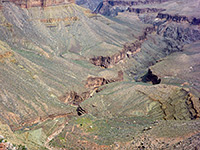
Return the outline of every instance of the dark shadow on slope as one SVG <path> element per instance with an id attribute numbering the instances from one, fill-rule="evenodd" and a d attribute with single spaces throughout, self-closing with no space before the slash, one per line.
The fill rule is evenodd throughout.
<path id="1" fill-rule="evenodd" d="M 142 80 L 141 81 L 146 83 L 147 82 L 152 82 L 153 85 L 158 84 L 160 84 L 161 80 L 162 79 L 157 78 L 159 77 L 152 73 L 152 72 L 149 68 L 148 71 L 143 77 L 141 77 Z"/>
<path id="2" fill-rule="evenodd" d="M 80 116 L 86 113 L 88 113 L 80 106 L 78 106 L 76 110 L 77 111 L 77 115 Z"/>

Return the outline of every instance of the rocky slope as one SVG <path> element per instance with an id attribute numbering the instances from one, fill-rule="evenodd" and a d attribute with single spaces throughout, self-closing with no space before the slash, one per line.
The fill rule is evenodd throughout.
<path id="1" fill-rule="evenodd" d="M 123 12 L 127 12 L 125 11 L 140 13 L 149 12 L 153 13 L 162 12 L 164 11 L 165 12 L 161 14 L 165 14 L 165 16 L 169 16 L 173 14 L 176 18 L 180 15 L 187 16 L 189 16 L 189 19 L 191 19 L 195 17 L 198 17 L 195 21 L 199 19 L 199 1 L 197 1 L 193 0 L 189 2 L 187 1 L 182 1 L 162 0 L 143 0 L 145 1 L 137 0 L 105 0 L 97 7 L 96 12 L 96 13 L 100 13 L 104 15 L 111 16 L 115 16 L 119 14 L 117 13 Z M 181 11 L 177 12 L 178 8 Z"/>
<path id="2" fill-rule="evenodd" d="M 0 19 L 0 115 L 0 133 L 10 142 L 17 145 L 23 145 L 29 149 L 117 149 L 198 149 L 199 142 L 200 116 L 200 71 L 199 50 L 200 46 L 199 11 L 200 2 L 195 0 L 187 1 L 155 0 L 134 1 L 126 0 L 106 0 L 99 5 L 94 13 L 87 9 L 81 7 L 70 1 L 5 1 L 1 2 Z M 76 3 L 94 9 L 98 1 L 76 1 Z M 97 14 L 109 15 L 107 17 Z"/>
<path id="3" fill-rule="evenodd" d="M 76 0 L 76 2 L 75 0 L 76 4 L 90 9 L 92 11 L 94 11 L 97 7 L 103 0 Z"/>
<path id="4" fill-rule="evenodd" d="M 37 7 L 44 7 L 42 8 L 46 7 L 56 5 L 68 3 L 75 3 L 75 1 L 73 0 L 9 0 L 7 1 L 2 1 L 3 3 L 6 2 L 10 2 L 14 3 L 22 8 L 26 8 Z"/>
<path id="5" fill-rule="evenodd" d="M 143 0 L 145 1 L 139 0 L 104 0 L 103 2 L 99 4 L 99 5 L 95 11 L 96 13 L 100 13 L 104 15 L 112 16 L 116 16 L 118 13 L 119 12 L 123 12 L 128 10 L 128 11 L 132 10 L 130 8 L 131 6 L 144 5 L 152 4 L 154 5 L 158 3 L 158 4 L 170 1 L 171 0 Z M 153 9 L 155 10 L 151 12 L 155 12 L 156 9 Z M 149 7 L 148 9 L 150 10 Z"/>
<path id="6" fill-rule="evenodd" d="M 121 37 L 118 31 L 121 26 L 120 24 L 110 27 L 104 23 L 91 18 L 92 14 L 86 10 L 74 4 L 61 5 L 52 7 L 48 7 L 43 10 L 37 7 L 26 9 L 21 9 L 11 3 L 5 2 L 3 5 L 3 9 L 1 12 L 1 32 L 2 36 L 0 37 L 1 43 L 1 88 L 4 89 L 1 93 L 2 100 L 1 111 L 2 121 L 6 122 L 15 127 L 27 120 L 36 119 L 37 121 L 38 115 L 44 117 L 53 114 L 60 114 L 67 113 L 66 110 L 71 110 L 70 106 L 60 102 L 58 97 L 69 91 L 77 91 L 80 93 L 87 91 L 83 83 L 89 75 L 97 76 L 102 69 L 95 67 L 87 61 L 87 53 L 96 53 L 105 46 L 109 44 L 110 48 L 104 51 L 110 50 L 117 51 L 116 49 L 120 46 L 119 42 L 124 43 L 128 36 L 121 31 L 122 37 Z M 106 30 L 116 31 L 112 36 L 108 35 L 104 35 L 104 40 L 101 36 Z M 95 22 L 106 27 L 104 30 L 100 30 L 100 26 L 90 26 Z M 119 37 L 117 41 L 109 38 L 116 36 Z M 99 16 L 99 19 L 107 22 L 106 18 Z M 118 45 L 112 44 L 112 41 L 119 44 Z M 96 32 L 95 28 L 97 28 L 100 32 Z M 89 29 L 89 33 L 83 29 Z M 9 73 L 9 77 L 5 75 Z M 11 100 L 15 98 L 15 102 Z M 9 82 L 13 80 L 14 82 Z"/>

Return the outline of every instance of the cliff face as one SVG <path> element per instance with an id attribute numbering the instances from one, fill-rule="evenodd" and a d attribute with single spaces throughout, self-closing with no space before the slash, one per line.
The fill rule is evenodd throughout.
<path id="1" fill-rule="evenodd" d="M 6 1 L 12 2 L 21 7 L 21 8 L 25 8 L 38 7 L 46 7 L 56 5 L 67 3 L 73 3 L 76 1 L 74 0 L 6 0 L 2 2 L 8 2 Z"/>
<path id="2" fill-rule="evenodd" d="M 134 12 L 139 14 L 144 13 L 157 13 L 158 12 L 166 10 L 165 9 L 151 8 L 142 8 L 144 9 L 140 8 L 132 8 L 130 7 L 126 10 L 129 12 Z"/>
<path id="3" fill-rule="evenodd" d="M 121 0 L 118 1 L 114 0 L 104 0 L 104 2 L 105 2 L 111 5 L 111 6 L 118 5 L 125 5 L 123 6 L 130 5 L 128 6 L 134 5 L 149 4 L 157 3 L 161 3 L 169 1 L 170 0 L 137 0 L 135 1 L 131 0 L 127 1 Z"/>
<path id="4" fill-rule="evenodd" d="M 200 23 L 200 18 L 193 17 L 195 18 L 190 19 L 186 16 L 180 15 L 172 15 L 165 13 L 158 13 L 157 18 L 162 19 L 166 19 L 168 21 L 173 21 L 178 23 L 183 22 L 187 22 L 193 25 L 199 25 Z"/>
<path id="5" fill-rule="evenodd" d="M 115 1 L 117 0 L 104 0 L 103 2 L 99 4 L 99 5 L 95 11 L 97 13 L 104 14 L 102 15 L 114 16 L 118 14 L 118 12 L 122 12 L 127 11 L 127 7 L 135 6 L 139 5 L 152 4 L 158 4 L 163 3 L 171 0 L 147 0 L 141 1 L 143 0 L 137 0 L 135 1 L 131 0 L 127 1 L 123 0 Z M 150 12 L 155 12 L 159 11 L 159 9 L 149 8 L 144 11 Z M 128 8 L 128 11 L 132 12 L 133 10 L 133 12 L 137 11 L 136 12 L 140 11 L 141 13 L 141 10 L 136 10 L 134 8 Z M 143 11 L 145 10 L 142 10 Z"/>
<path id="6" fill-rule="evenodd" d="M 59 100 L 62 102 L 77 106 L 81 106 L 80 105 L 84 100 L 88 99 L 88 98 L 93 96 L 95 92 L 97 93 L 104 89 L 100 88 L 102 86 L 110 83 L 115 82 L 123 81 L 123 73 L 122 71 L 118 71 L 118 76 L 114 78 L 111 78 L 107 79 L 103 77 L 88 77 L 86 81 L 85 86 L 87 90 L 87 91 L 82 93 L 78 93 L 74 91 L 67 92 L 63 95 L 59 97 Z"/>
<path id="7" fill-rule="evenodd" d="M 146 40 L 148 34 L 150 34 L 156 31 L 155 27 L 146 27 L 143 32 L 138 38 L 135 42 L 124 44 L 123 49 L 121 50 L 117 53 L 111 56 L 105 56 L 107 57 L 101 56 L 97 56 L 93 58 L 90 58 L 90 62 L 95 65 L 98 66 L 105 67 L 103 68 L 108 68 L 118 63 L 122 60 L 128 57 L 128 58 L 134 55 L 140 51 L 142 43 Z"/>

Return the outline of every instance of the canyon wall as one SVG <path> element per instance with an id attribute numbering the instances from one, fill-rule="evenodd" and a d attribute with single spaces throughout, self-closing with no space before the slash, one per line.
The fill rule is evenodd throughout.
<path id="1" fill-rule="evenodd" d="M 191 19 L 186 16 L 180 15 L 172 15 L 165 13 L 158 13 L 157 18 L 162 19 L 166 19 L 168 21 L 173 21 L 178 23 L 183 22 L 187 22 L 193 25 L 199 25 L 200 23 L 200 18 L 195 18 L 197 17 L 191 18 Z"/>
<path id="2" fill-rule="evenodd" d="M 128 58 L 137 53 L 141 50 L 141 46 L 142 44 L 146 39 L 148 34 L 150 34 L 156 31 L 156 29 L 153 25 L 152 27 L 146 27 L 142 34 L 141 34 L 135 42 L 130 43 L 126 43 L 123 48 L 122 50 L 121 50 L 117 53 L 111 56 L 98 56 L 91 58 L 90 57 L 90 62 L 95 65 L 98 66 L 100 66 L 104 68 L 108 68 L 118 63 L 122 60 L 128 57 Z"/>
<path id="3" fill-rule="evenodd" d="M 146 0 L 144 1 L 140 0 L 132 1 L 134 0 L 127 1 L 123 1 L 109 0 L 104 0 L 104 2 L 106 2 L 111 5 L 113 6 L 118 5 L 125 5 L 123 6 L 129 5 L 133 5 L 148 4 L 157 3 L 161 3 L 169 1 L 170 0 Z"/>
<path id="4" fill-rule="evenodd" d="M 128 12 L 132 12 L 140 14 L 143 13 L 155 13 L 160 12 L 165 10 L 165 9 L 151 8 L 133 8 L 129 7 L 127 10 Z"/>
<path id="5" fill-rule="evenodd" d="M 75 3 L 75 0 L 2 0 L 2 2 L 12 2 L 21 7 L 21 8 L 25 8 L 38 7 L 46 7 L 56 5 L 68 3 Z M 0 7 L 1 9 L 1 5 Z"/>
<path id="6" fill-rule="evenodd" d="M 104 1 L 100 3 L 98 7 L 96 8 L 95 13 L 99 13 L 103 15 L 110 16 L 115 16 L 119 13 L 117 12 L 122 12 L 127 11 L 127 6 L 129 9 L 128 11 L 137 11 L 139 10 L 134 10 L 131 8 L 129 8 L 129 7 L 138 5 L 153 4 L 158 4 L 163 3 L 168 1 L 170 0 L 131 0 L 127 1 L 121 0 L 118 1 L 114 0 L 104 0 Z M 145 10 L 149 12 L 160 11 L 157 9 L 158 10 L 154 9 L 150 9 L 150 8 L 147 10 Z"/>

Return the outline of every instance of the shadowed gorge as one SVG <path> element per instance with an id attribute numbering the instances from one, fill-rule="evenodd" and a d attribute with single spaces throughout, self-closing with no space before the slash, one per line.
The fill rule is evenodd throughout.
<path id="1" fill-rule="evenodd" d="M 110 150 L 120 149 L 135 150 L 154 150 L 161 149 L 165 150 L 194 149 L 200 149 L 199 143 L 200 137 L 200 26 L 200 0 L 75 0 L 0 0 L 0 149 L 7 150 L 27 149 L 32 150 L 42 150 L 46 149 L 53 150 L 85 149 Z"/>

